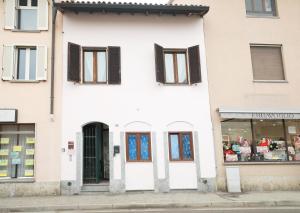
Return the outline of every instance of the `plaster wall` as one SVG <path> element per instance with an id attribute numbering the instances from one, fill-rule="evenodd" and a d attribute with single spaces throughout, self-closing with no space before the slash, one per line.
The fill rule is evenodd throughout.
<path id="1" fill-rule="evenodd" d="M 52 28 L 51 21 L 52 17 L 51 6 L 49 3 L 49 30 L 38 32 L 14 32 L 4 29 L 4 2 L 0 1 L 0 66 L 2 69 L 3 59 L 3 45 L 33 45 L 31 46 L 43 45 L 47 46 L 47 81 L 35 83 L 25 83 L 4 81 L 0 80 L 0 108 L 13 108 L 18 110 L 18 123 L 34 123 L 36 132 L 35 157 L 35 173 L 34 182 L 24 183 L 20 183 L 16 182 L 12 183 L 0 183 L 0 190 L 5 197 L 8 194 L 12 196 L 15 195 L 52 194 L 59 194 L 60 166 L 60 105 L 60 86 L 56 83 L 55 95 L 54 114 L 50 116 L 50 83 L 51 61 L 51 36 Z M 55 81 L 59 82 L 61 78 L 58 73 L 55 77 Z M 60 33 L 57 38 L 56 46 L 59 46 Z"/>
<path id="2" fill-rule="evenodd" d="M 223 1 L 221 0 L 176 0 L 172 3 L 195 4 L 200 4 L 209 6 L 210 10 L 204 18 L 204 28 L 207 59 L 208 75 L 210 99 L 217 164 L 217 181 L 219 190 L 226 190 L 226 183 L 225 166 L 223 158 L 222 136 L 221 129 L 221 121 L 217 109 L 220 107 L 229 107 L 241 109 L 298 109 L 300 105 L 300 101 L 298 89 L 300 74 L 300 65 L 299 61 L 300 55 L 300 29 L 299 25 L 300 15 L 300 1 L 296 0 L 276 0 L 277 5 L 278 17 L 251 17 L 246 15 L 245 0 L 239 0 Z M 299 165 L 288 165 L 280 164 L 278 165 L 241 165 L 240 168 L 242 190 L 246 191 L 257 190 L 300 190 L 300 174 Z M 253 81 L 253 76 L 250 49 L 250 43 L 263 44 L 282 44 L 282 52 L 286 82 L 278 83 L 259 83 Z"/>
<path id="3" fill-rule="evenodd" d="M 113 133 L 113 144 L 118 145 L 125 142 L 125 138 L 118 135 L 127 131 L 148 131 L 155 132 L 156 138 L 156 153 L 151 154 L 157 156 L 157 175 L 159 179 L 165 178 L 164 132 L 172 129 L 176 131 L 197 131 L 199 135 L 201 174 L 205 178 L 214 178 L 216 174 L 209 101 L 205 50 L 202 19 L 198 17 L 142 15 L 112 14 L 97 14 L 81 13 L 77 14 L 65 12 L 63 24 L 63 68 L 62 139 L 62 147 L 67 148 L 67 141 L 76 141 L 76 132 L 80 132 L 83 125 L 89 122 L 96 121 L 109 125 L 109 131 Z M 121 46 L 121 75 L 122 81 L 121 85 L 98 85 L 76 84 L 67 81 L 67 42 L 77 43 L 83 46 L 94 46 L 98 47 Z M 161 85 L 156 82 L 155 74 L 154 42 L 166 48 L 187 48 L 194 45 L 200 45 L 202 82 L 196 85 L 174 86 Z M 154 172 L 152 163 L 131 163 L 125 162 L 126 189 L 153 189 L 154 185 L 153 176 Z M 62 159 L 61 180 L 76 180 L 76 156 L 70 161 L 67 154 L 63 152 Z M 124 160 L 119 154 L 113 158 L 114 172 L 113 179 L 122 179 L 121 165 Z M 176 181 L 172 184 L 178 188 L 184 187 L 189 188 L 191 183 L 179 185 Z M 173 170 L 178 172 L 182 166 L 174 164 Z M 192 178 L 197 182 L 196 171 L 191 173 Z M 182 178 L 174 174 L 176 179 Z M 143 174 L 143 178 L 135 178 Z M 190 123 L 187 129 L 185 123 Z M 192 171 L 197 169 L 191 167 Z"/>

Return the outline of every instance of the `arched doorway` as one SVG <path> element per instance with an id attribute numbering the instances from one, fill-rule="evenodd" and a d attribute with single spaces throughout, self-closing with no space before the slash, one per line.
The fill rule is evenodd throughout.
<path id="1" fill-rule="evenodd" d="M 83 184 L 95 184 L 104 183 L 109 181 L 109 126 L 103 123 L 94 122 L 88 124 L 83 127 Z"/>

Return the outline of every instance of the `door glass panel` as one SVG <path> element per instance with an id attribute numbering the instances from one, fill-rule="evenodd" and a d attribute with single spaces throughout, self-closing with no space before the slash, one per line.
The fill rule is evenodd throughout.
<path id="1" fill-rule="evenodd" d="M 93 52 L 84 52 L 84 81 L 87 82 L 92 82 L 93 80 Z"/>
<path id="2" fill-rule="evenodd" d="M 97 52 L 97 81 L 100 82 L 106 82 L 106 77 L 107 79 L 106 72 L 106 56 L 105 52 Z"/>
<path id="3" fill-rule="evenodd" d="M 18 51 L 18 68 L 17 79 L 20 80 L 25 80 L 26 64 L 26 49 L 24 48 L 19 48 Z"/>
<path id="4" fill-rule="evenodd" d="M 170 135 L 171 145 L 171 160 L 178 160 L 180 159 L 179 148 L 179 138 L 177 134 L 172 134 L 174 135 Z"/>
<path id="5" fill-rule="evenodd" d="M 31 6 L 37 6 L 38 2 L 37 0 L 31 0 Z"/>
<path id="6" fill-rule="evenodd" d="M 191 145 L 190 141 L 191 139 L 189 134 L 184 134 L 182 138 L 183 146 L 183 158 L 187 160 L 192 159 L 191 149 Z"/>
<path id="7" fill-rule="evenodd" d="M 141 160 L 149 160 L 149 136 L 147 135 L 141 135 L 140 139 L 141 141 L 140 140 L 141 146 Z"/>
<path id="8" fill-rule="evenodd" d="M 167 54 L 163 55 L 165 56 L 165 65 L 166 79 L 166 83 L 174 83 L 175 81 L 174 71 L 174 67 L 173 54 Z"/>
<path id="9" fill-rule="evenodd" d="M 36 78 L 36 48 L 31 48 L 30 51 L 30 65 L 29 76 L 29 80 L 35 80 Z"/>
<path id="10" fill-rule="evenodd" d="M 183 53 L 179 53 L 177 54 L 176 55 L 177 59 L 178 73 L 178 82 L 181 83 L 187 83 L 187 79 L 186 64 L 186 55 Z"/>
<path id="11" fill-rule="evenodd" d="M 136 135 L 129 135 L 128 137 L 128 141 L 129 157 L 128 155 L 129 159 L 130 160 L 137 160 L 137 140 Z"/>

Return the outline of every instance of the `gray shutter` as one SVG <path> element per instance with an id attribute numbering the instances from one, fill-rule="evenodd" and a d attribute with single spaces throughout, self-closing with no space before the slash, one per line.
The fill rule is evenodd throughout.
<path id="1" fill-rule="evenodd" d="M 280 46 L 250 46 L 251 54 L 254 80 L 285 80 L 282 57 L 281 48 Z"/>
<path id="2" fill-rule="evenodd" d="M 120 47 L 114 47 L 110 46 L 109 48 L 108 46 L 108 83 L 111 84 L 121 84 L 121 60 Z"/>
<path id="3" fill-rule="evenodd" d="M 67 77 L 68 81 L 79 82 L 80 82 L 80 64 L 81 46 L 77 44 L 71 43 L 69 41 L 68 46 L 68 75 Z"/>
<path id="4" fill-rule="evenodd" d="M 49 8 L 48 0 L 39 0 L 38 3 L 37 20 L 37 26 L 38 30 L 48 30 L 48 6 Z"/>
<path id="5" fill-rule="evenodd" d="M 47 80 L 47 46 L 37 46 L 37 58 L 36 63 L 37 61 L 36 72 L 36 80 Z"/>
<path id="6" fill-rule="evenodd" d="M 3 64 L 2 71 L 3 69 L 2 76 L 2 80 L 11 80 L 13 79 L 14 63 L 14 46 L 4 46 L 3 49 Z"/>
<path id="7" fill-rule="evenodd" d="M 7 29 L 13 29 L 15 28 L 15 24 L 16 8 L 16 1 L 14 0 L 6 0 L 5 3 L 5 9 L 4 13 L 5 24 L 4 28 Z"/>
<path id="8" fill-rule="evenodd" d="M 191 84 L 200 83 L 201 81 L 201 71 L 200 58 L 199 45 L 191 47 L 188 48 L 189 63 L 190 81 Z"/>
<path id="9" fill-rule="evenodd" d="M 156 81 L 161 83 L 165 83 L 165 69 L 164 60 L 163 47 L 157 44 L 154 44 L 155 52 L 155 56 L 156 74 Z"/>

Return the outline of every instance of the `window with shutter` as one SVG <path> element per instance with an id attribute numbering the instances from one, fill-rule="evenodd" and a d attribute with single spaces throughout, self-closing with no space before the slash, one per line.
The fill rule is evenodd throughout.
<path id="1" fill-rule="evenodd" d="M 47 46 L 4 46 L 3 62 L 3 69 L 2 80 L 11 80 L 28 81 L 47 80 Z"/>
<path id="2" fill-rule="evenodd" d="M 114 47 L 110 46 L 109 48 L 108 46 L 108 83 L 111 84 L 121 84 L 121 58 L 120 47 Z"/>
<path id="3" fill-rule="evenodd" d="M 48 30 L 48 9 L 49 5 L 48 0 L 5 0 L 5 29 L 14 29 L 30 31 L 31 30 Z"/>
<path id="4" fill-rule="evenodd" d="M 77 82 L 77 83 L 81 81 L 80 74 L 80 60 L 81 50 L 81 46 L 73 43 L 68 42 L 68 75 L 67 77 L 68 81 Z"/>
<path id="5" fill-rule="evenodd" d="M 170 49 L 164 48 L 156 44 L 155 45 L 155 52 L 156 74 L 156 78 L 157 82 L 168 84 L 193 84 L 201 82 L 200 56 L 199 51 L 199 46 L 191 47 L 187 49 Z"/>
<path id="6" fill-rule="evenodd" d="M 250 48 L 251 52 L 251 56 L 253 71 L 253 76 L 254 80 L 285 80 L 282 57 L 281 48 L 281 46 L 269 46 L 251 45 Z"/>

